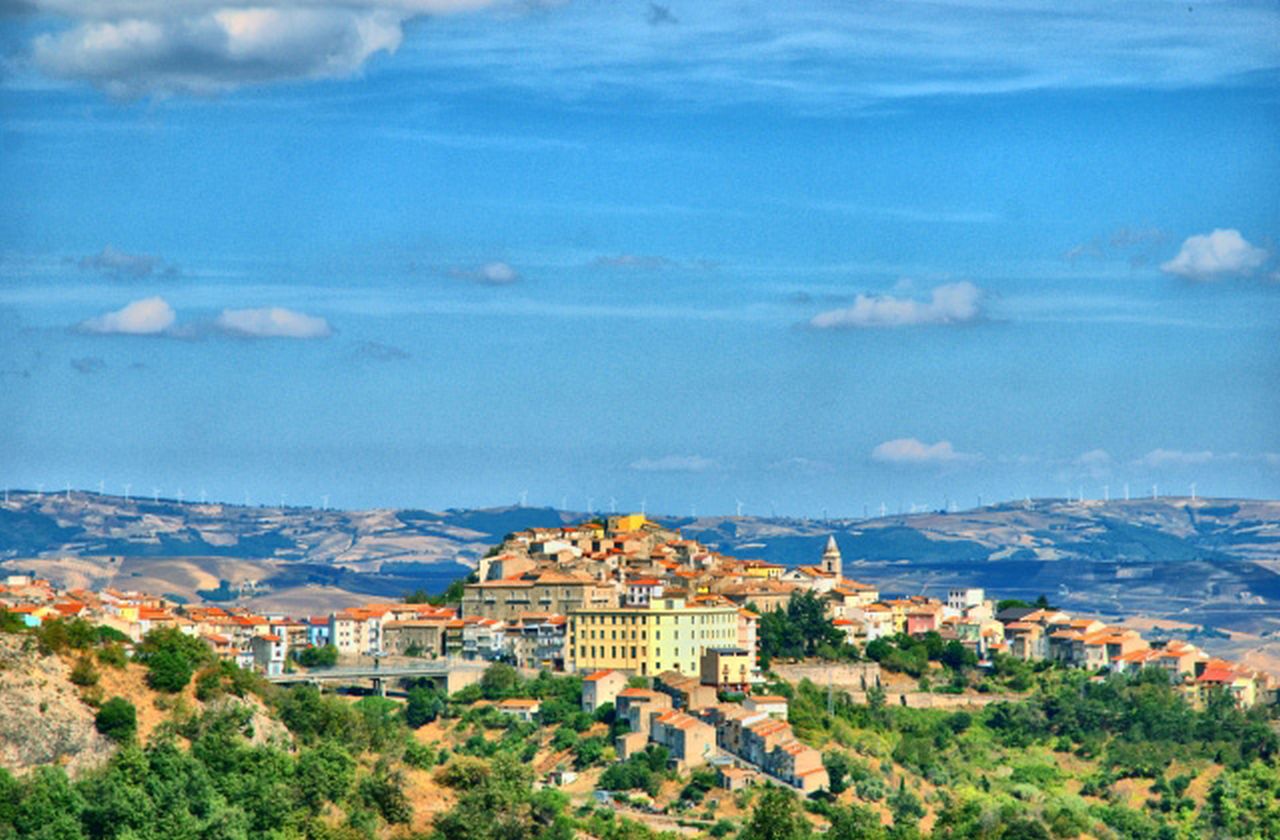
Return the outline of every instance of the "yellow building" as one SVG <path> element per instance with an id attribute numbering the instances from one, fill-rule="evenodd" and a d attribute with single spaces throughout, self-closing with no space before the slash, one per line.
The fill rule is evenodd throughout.
<path id="1" fill-rule="evenodd" d="M 738 609 L 736 605 L 690 606 L 680 598 L 662 598 L 652 600 L 648 606 L 575 610 L 570 613 L 570 648 L 574 669 L 581 671 L 608 669 L 621 670 L 644 676 L 654 675 L 670 670 L 697 677 L 703 652 L 708 648 L 732 647 L 738 645 Z"/>
<path id="2" fill-rule="evenodd" d="M 607 521 L 607 529 L 609 533 L 624 533 L 638 531 L 646 524 L 647 520 L 644 514 L 630 514 L 628 515 L 620 515 L 610 516 Z"/>

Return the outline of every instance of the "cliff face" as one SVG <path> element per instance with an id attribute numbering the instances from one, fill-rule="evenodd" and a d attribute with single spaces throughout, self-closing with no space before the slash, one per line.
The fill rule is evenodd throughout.
<path id="1" fill-rule="evenodd" d="M 62 764 L 73 774 L 98 766 L 112 754 L 113 744 L 98 733 L 94 725 L 95 711 L 80 699 L 78 688 L 68 680 L 70 667 L 56 656 L 42 656 L 29 638 L 18 636 L 0 635 L 0 765 L 14 773 L 22 773 L 34 766 L 53 763 Z"/>

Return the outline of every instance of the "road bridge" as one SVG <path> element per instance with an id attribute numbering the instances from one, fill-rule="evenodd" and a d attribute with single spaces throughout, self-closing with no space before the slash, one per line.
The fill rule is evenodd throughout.
<path id="1" fill-rule="evenodd" d="M 441 660 L 425 660 L 421 663 L 401 664 L 386 666 L 377 664 L 310 669 L 266 676 L 268 682 L 284 685 L 302 683 L 338 683 L 351 684 L 363 681 L 371 681 L 376 692 L 380 695 L 385 695 L 387 682 L 399 679 L 428 679 L 439 684 L 449 695 L 479 680 L 490 663 Z"/>

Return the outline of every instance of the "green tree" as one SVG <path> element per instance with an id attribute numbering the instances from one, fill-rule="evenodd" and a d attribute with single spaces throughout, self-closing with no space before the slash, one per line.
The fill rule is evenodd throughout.
<path id="1" fill-rule="evenodd" d="M 120 743 L 130 741 L 135 736 L 137 728 L 137 714 L 133 704 L 121 697 L 112 697 L 101 706 L 95 718 L 95 727 L 104 736 Z"/>
<path id="2" fill-rule="evenodd" d="M 314 646 L 300 649 L 295 654 L 295 659 L 303 666 L 309 668 L 332 667 L 337 663 L 338 651 L 332 644 L 322 646 Z"/>
<path id="3" fill-rule="evenodd" d="M 332 741 L 324 741 L 317 748 L 303 751 L 298 759 L 295 778 L 299 798 L 305 806 L 313 812 L 318 812 L 326 802 L 338 802 L 346 796 L 354 780 L 356 763 L 341 746 Z"/>
<path id="4" fill-rule="evenodd" d="M 422 685 L 409 689 L 404 714 L 406 723 L 412 728 L 417 729 L 437 719 L 444 710 L 445 706 L 445 699 L 429 685 Z"/>
<path id="5" fill-rule="evenodd" d="M 828 773 L 830 793 L 838 795 L 848 787 L 848 778 L 851 766 L 848 756 L 840 750 L 830 750 L 823 754 L 823 763 Z"/>
<path id="6" fill-rule="evenodd" d="M 833 807 L 829 813 L 831 827 L 824 836 L 824 840 L 883 840 L 886 836 L 886 832 L 875 812 L 863 806 L 853 805 L 846 807 Z"/>
<path id="7" fill-rule="evenodd" d="M 748 821 L 739 836 L 739 840 L 805 840 L 812 836 L 811 826 L 800 807 L 797 798 L 791 791 L 770 785 L 762 791 Z"/>
<path id="8" fill-rule="evenodd" d="M 484 698 L 492 700 L 502 699 L 511 696 L 516 690 L 520 681 L 518 673 L 513 666 L 503 663 L 493 663 L 487 667 L 482 676 L 480 683 L 480 688 Z"/>

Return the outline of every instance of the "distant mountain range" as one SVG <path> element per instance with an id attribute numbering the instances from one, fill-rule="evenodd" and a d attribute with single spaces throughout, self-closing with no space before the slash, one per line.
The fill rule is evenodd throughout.
<path id="1" fill-rule="evenodd" d="M 1138 614 L 1258 633 L 1280 630 L 1280 501 L 1162 499 L 1113 502 L 1045 500 L 995 505 L 956 513 L 935 512 L 860 520 L 820 520 L 748 517 L 654 518 L 728 554 L 793 565 L 816 561 L 829 534 L 834 534 L 845 558 L 846 574 L 878 584 L 884 592 L 939 594 L 955 583 L 982 586 L 1001 597 L 1034 597 L 1042 593 L 1066 608 L 1120 616 Z M 41 572 L 66 584 L 146 589 L 190 599 L 239 597 L 302 608 L 312 602 L 394 596 L 419 587 L 437 590 L 472 567 L 479 556 L 513 530 L 582 520 L 586 514 L 542 508 L 511 507 L 479 510 L 381 510 L 353 511 L 183 503 L 74 492 L 67 494 L 10 493 L 8 503 L 0 503 L 0 566 Z"/>

